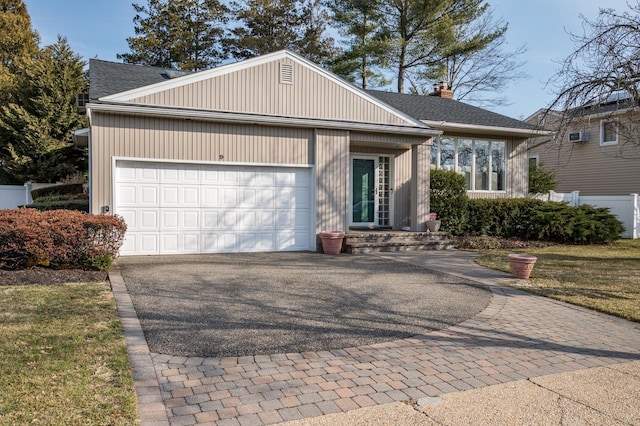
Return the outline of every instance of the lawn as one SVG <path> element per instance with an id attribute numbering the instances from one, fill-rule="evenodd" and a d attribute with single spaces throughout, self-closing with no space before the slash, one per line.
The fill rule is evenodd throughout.
<path id="1" fill-rule="evenodd" d="M 535 248 L 508 250 L 477 250 L 485 255 L 477 259 L 478 263 L 484 266 L 509 272 L 508 253 L 524 253 L 536 255 L 538 259 L 530 279 L 513 284 L 531 292 L 614 315 L 634 321 L 640 322 L 640 240 L 622 240 L 608 245 L 598 245 L 576 246 L 563 245 Z"/>
<path id="2" fill-rule="evenodd" d="M 128 425 L 137 423 L 136 398 L 121 327 L 108 281 L 49 285 L 20 285 L 0 286 L 0 425 L 30 424 L 99 425 Z"/>

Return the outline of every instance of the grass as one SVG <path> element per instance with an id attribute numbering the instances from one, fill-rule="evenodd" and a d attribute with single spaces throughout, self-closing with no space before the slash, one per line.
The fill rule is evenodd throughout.
<path id="1" fill-rule="evenodd" d="M 108 282 L 85 283 L 39 286 L 0 286 L 0 425 L 42 424 L 77 425 L 129 425 L 137 423 L 136 399 L 122 331 Z"/>
<path id="2" fill-rule="evenodd" d="M 640 322 L 640 240 L 622 240 L 608 245 L 571 246 L 563 245 L 521 250 L 477 250 L 485 255 L 477 259 L 477 263 L 491 268 L 509 272 L 508 253 L 523 253 L 532 254 L 538 257 L 530 280 L 514 284 L 534 293 L 621 317 L 627 319 Z"/>

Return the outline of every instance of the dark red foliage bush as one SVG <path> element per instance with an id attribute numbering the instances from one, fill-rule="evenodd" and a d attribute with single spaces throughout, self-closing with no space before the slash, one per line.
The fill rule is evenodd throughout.
<path id="1" fill-rule="evenodd" d="M 0 268 L 11 269 L 19 269 L 36 265 L 58 268 L 80 268 L 103 267 L 116 257 L 124 239 L 126 225 L 123 219 L 117 216 L 97 215 L 90 215 L 83 212 L 66 210 L 39 211 L 35 209 L 15 209 L 11 210 L 0 210 Z"/>

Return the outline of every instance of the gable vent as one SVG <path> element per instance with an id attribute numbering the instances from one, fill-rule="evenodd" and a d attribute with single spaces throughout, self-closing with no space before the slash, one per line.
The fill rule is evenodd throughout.
<path id="1" fill-rule="evenodd" d="M 293 84 L 293 65 L 291 64 L 279 63 L 280 79 L 280 83 L 283 84 Z"/>

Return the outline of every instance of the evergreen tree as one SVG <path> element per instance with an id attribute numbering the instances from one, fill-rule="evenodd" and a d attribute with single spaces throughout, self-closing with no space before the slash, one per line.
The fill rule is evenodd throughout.
<path id="1" fill-rule="evenodd" d="M 466 22 L 455 26 L 453 51 L 449 52 L 445 49 L 442 60 L 415 73 L 416 78 L 411 78 L 412 90 L 418 93 L 430 92 L 432 85 L 444 81 L 454 93 L 455 99 L 462 100 L 484 107 L 488 107 L 507 104 L 507 100 L 504 96 L 504 90 L 512 81 L 525 78 L 526 74 L 519 70 L 524 63 L 517 58 L 527 50 L 523 46 L 512 51 L 507 50 L 507 42 L 505 37 L 508 25 L 501 20 L 494 20 L 492 11 L 486 5 L 478 9 L 471 22 Z"/>
<path id="2" fill-rule="evenodd" d="M 0 157 L 4 165 L 4 172 L 13 182 L 20 183 L 30 180 L 42 182 L 53 182 L 83 169 L 86 153 L 75 150 L 72 146 L 72 131 L 86 126 L 87 121 L 85 116 L 77 112 L 75 103 L 76 95 L 87 91 L 87 81 L 84 69 L 85 64 L 78 55 L 72 51 L 65 38 L 59 37 L 57 43 L 43 49 L 35 60 L 26 68 L 13 102 L 0 108 Z"/>
<path id="3" fill-rule="evenodd" d="M 38 51 L 39 36 L 32 28 L 30 18 L 26 6 L 22 0 L 0 0 L 0 105 L 6 104 L 11 98 L 18 85 L 18 76 L 24 67 Z"/>
<path id="4" fill-rule="evenodd" d="M 130 53 L 118 54 L 117 57 L 127 63 L 138 64 L 153 66 L 170 68 L 172 65 L 170 47 L 168 3 L 164 0 L 147 0 L 147 5 L 133 4 L 136 14 L 133 19 L 134 25 L 134 29 L 136 36 L 127 38 L 127 42 L 131 51 Z"/>
<path id="5" fill-rule="evenodd" d="M 333 39 L 324 36 L 328 18 L 326 12 L 321 6 L 319 0 L 248 0 L 245 4 L 233 3 L 232 9 L 241 25 L 231 30 L 228 48 L 232 56 L 239 59 L 248 58 L 265 54 L 284 49 L 289 49 L 314 62 L 322 64 L 328 62 L 333 52 Z"/>
<path id="6" fill-rule="evenodd" d="M 131 52 L 117 55 L 123 62 L 170 68 L 177 68 L 193 71 L 209 68 L 217 64 L 224 58 L 221 45 L 224 30 L 220 25 L 227 20 L 228 9 L 217 0 L 147 0 L 147 5 L 133 4 L 136 14 L 133 19 L 136 36 L 127 39 Z"/>
<path id="7" fill-rule="evenodd" d="M 477 50 L 491 42 L 496 37 L 492 32 L 481 38 L 470 40 L 459 39 L 456 34 L 456 29 L 470 24 L 485 12 L 487 5 L 481 0 L 384 0 L 382 7 L 382 27 L 390 34 L 389 47 L 384 56 L 394 65 L 398 92 L 404 92 L 408 75 L 416 76 L 427 67 L 438 65 L 447 57 Z"/>
<path id="8" fill-rule="evenodd" d="M 384 85 L 388 83 L 381 69 L 384 64 L 384 56 L 387 46 L 387 34 L 380 29 L 381 15 L 381 0 L 332 0 L 328 4 L 332 20 L 346 39 L 347 47 L 338 54 L 331 64 L 331 69 L 337 74 L 365 89 L 371 87 Z"/>

